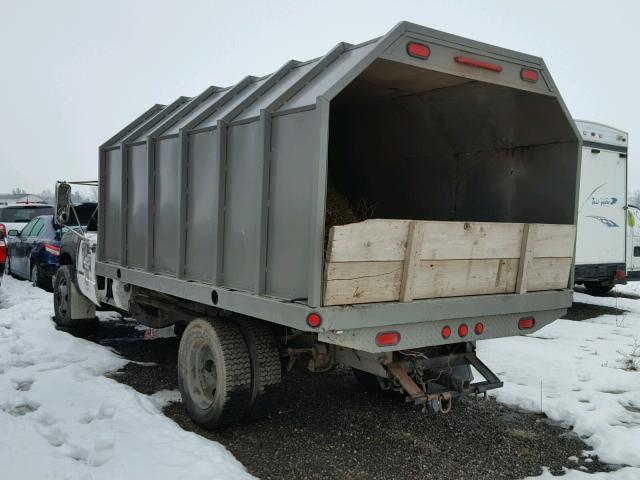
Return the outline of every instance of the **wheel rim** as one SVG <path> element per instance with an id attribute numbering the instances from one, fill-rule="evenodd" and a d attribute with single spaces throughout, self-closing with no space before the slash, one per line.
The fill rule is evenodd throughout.
<path id="1" fill-rule="evenodd" d="M 212 350 L 208 343 L 202 339 L 195 339 L 191 349 L 188 361 L 188 382 L 187 386 L 191 398 L 198 408 L 205 410 L 209 408 L 213 404 L 216 393 L 218 380 L 217 375 L 216 366 Z"/>
<path id="2" fill-rule="evenodd" d="M 68 303 L 69 299 L 68 286 L 65 278 L 61 277 L 59 281 L 56 289 L 54 295 L 58 312 L 59 318 L 65 318 L 68 310 Z"/>
<path id="3" fill-rule="evenodd" d="M 34 286 L 37 286 L 38 280 L 38 270 L 37 266 L 33 266 L 31 272 L 31 281 Z"/>

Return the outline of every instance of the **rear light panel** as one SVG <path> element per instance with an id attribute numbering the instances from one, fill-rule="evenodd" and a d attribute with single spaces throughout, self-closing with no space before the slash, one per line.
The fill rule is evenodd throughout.
<path id="1" fill-rule="evenodd" d="M 446 339 L 450 338 L 452 332 L 451 327 L 447 326 L 446 326 L 442 328 L 441 334 L 444 339 Z"/>
<path id="2" fill-rule="evenodd" d="M 499 65 L 474 59 L 467 57 L 459 56 L 454 57 L 455 62 L 462 64 L 479 68 L 499 73 L 503 70 L 503 67 Z"/>
<path id="3" fill-rule="evenodd" d="M 4 240 L 0 240 L 0 263 L 4 263 L 6 262 L 7 254 L 6 244 L 5 244 Z"/>
<path id="4" fill-rule="evenodd" d="M 322 320 L 321 316 L 317 313 L 313 312 L 308 315 L 306 319 L 307 324 L 313 328 L 317 328 L 321 326 Z"/>
<path id="5" fill-rule="evenodd" d="M 458 329 L 458 333 L 461 338 L 462 338 L 466 337 L 469 331 L 469 329 L 467 325 L 465 324 L 461 324 Z"/>
<path id="6" fill-rule="evenodd" d="M 407 54 L 412 57 L 420 59 L 427 59 L 430 55 L 431 52 L 428 46 L 420 43 L 414 42 L 409 42 L 406 48 Z"/>
<path id="7" fill-rule="evenodd" d="M 59 256 L 60 254 L 60 247 L 51 244 L 45 243 L 44 246 L 45 251 L 50 254 L 55 256 Z"/>
<path id="8" fill-rule="evenodd" d="M 535 325 L 535 318 L 533 317 L 523 317 L 525 318 L 521 318 L 518 322 L 518 328 L 521 330 L 527 330 L 533 328 Z"/>
<path id="9" fill-rule="evenodd" d="M 400 341 L 400 333 L 395 331 L 391 331 L 387 332 L 381 332 L 376 335 L 376 344 L 380 347 L 393 346 L 397 345 Z"/>

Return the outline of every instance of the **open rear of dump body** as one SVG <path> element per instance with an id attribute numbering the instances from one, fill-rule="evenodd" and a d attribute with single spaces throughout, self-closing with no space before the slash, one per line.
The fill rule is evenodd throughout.
<path id="1" fill-rule="evenodd" d="M 541 59 L 402 22 L 383 37 L 355 46 L 340 44 L 323 57 L 307 62 L 289 61 L 273 74 L 261 78 L 247 77 L 230 88 L 211 87 L 195 98 L 181 97 L 169 106 L 154 106 L 100 148 L 100 229 L 97 271 L 100 276 L 309 331 L 305 318 L 312 310 L 324 317 L 319 332 L 387 325 L 392 321 L 406 324 L 475 315 L 511 314 L 533 311 L 557 312 L 571 303 L 569 290 L 515 295 L 501 295 L 342 307 L 323 307 L 323 260 L 327 231 L 335 222 L 327 205 L 327 188 L 341 196 L 354 209 L 352 222 L 368 218 L 574 224 L 580 141 L 559 94 Z"/>

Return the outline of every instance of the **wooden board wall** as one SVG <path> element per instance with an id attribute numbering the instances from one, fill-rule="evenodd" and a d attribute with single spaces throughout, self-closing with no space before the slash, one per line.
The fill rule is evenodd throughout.
<path id="1" fill-rule="evenodd" d="M 369 220 L 364 222 L 334 227 L 330 230 L 326 254 L 324 286 L 324 306 L 389 301 L 409 301 L 417 299 L 486 294 L 508 293 L 567 288 L 569 280 L 575 240 L 575 225 L 569 225 L 391 220 Z"/>

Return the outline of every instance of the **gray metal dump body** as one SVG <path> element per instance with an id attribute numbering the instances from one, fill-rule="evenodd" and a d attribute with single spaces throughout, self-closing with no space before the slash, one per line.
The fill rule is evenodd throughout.
<path id="1" fill-rule="evenodd" d="M 355 46 L 341 43 L 324 56 L 307 62 L 289 61 L 274 73 L 261 78 L 247 77 L 230 88 L 210 87 L 194 98 L 181 97 L 169 106 L 154 106 L 100 147 L 100 219 L 97 273 L 124 282 L 308 331 L 305 317 L 314 310 L 324 317 L 319 331 L 331 342 L 334 330 L 420 323 L 452 318 L 548 311 L 549 319 L 571 303 L 571 290 L 438 299 L 341 307 L 322 307 L 323 253 L 325 242 L 325 207 L 328 176 L 350 195 L 379 203 L 379 218 L 574 224 L 580 156 L 580 138 L 542 59 L 402 22 L 384 36 Z"/>

